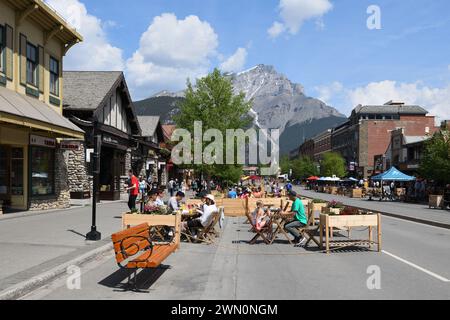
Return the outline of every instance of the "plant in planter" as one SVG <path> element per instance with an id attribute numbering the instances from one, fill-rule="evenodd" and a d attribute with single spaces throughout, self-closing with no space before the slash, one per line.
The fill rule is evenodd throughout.
<path id="1" fill-rule="evenodd" d="M 360 215 L 360 211 L 356 208 L 352 207 L 347 207 L 347 206 L 341 211 L 341 215 L 346 215 L 351 216 L 356 215 Z"/>
<path id="2" fill-rule="evenodd" d="M 341 213 L 341 211 L 343 211 L 345 207 L 343 203 L 339 202 L 335 201 L 337 200 L 332 200 L 332 201 L 328 203 L 328 210 L 327 210 L 329 215 L 340 215 Z"/>
<path id="3" fill-rule="evenodd" d="M 320 204 L 327 203 L 327 201 L 320 199 L 313 199 L 312 202 L 314 204 Z"/>
<path id="4" fill-rule="evenodd" d="M 165 206 L 153 206 L 147 205 L 144 207 L 144 211 L 143 214 L 148 215 L 167 215 L 168 213 L 168 208 Z"/>

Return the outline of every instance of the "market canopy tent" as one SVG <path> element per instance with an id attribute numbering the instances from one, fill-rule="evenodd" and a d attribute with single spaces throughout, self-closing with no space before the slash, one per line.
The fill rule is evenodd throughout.
<path id="1" fill-rule="evenodd" d="M 380 181 L 394 181 L 405 182 L 412 181 L 416 180 L 416 178 L 411 176 L 409 176 L 403 173 L 393 166 L 391 169 L 381 174 L 371 178 L 373 179 L 371 180 Z"/>
<path id="2" fill-rule="evenodd" d="M 331 182 L 337 182 L 341 181 L 341 179 L 335 176 L 331 177 L 322 177 L 318 180 L 320 181 Z"/>
<path id="3" fill-rule="evenodd" d="M 306 180 L 312 181 L 316 181 L 320 179 L 320 178 L 316 176 L 311 176 L 313 177 L 310 177 Z"/>

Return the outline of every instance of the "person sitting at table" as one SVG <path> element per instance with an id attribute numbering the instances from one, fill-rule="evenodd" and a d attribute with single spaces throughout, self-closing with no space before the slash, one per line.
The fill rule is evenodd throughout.
<path id="1" fill-rule="evenodd" d="M 263 194 L 261 189 L 260 187 L 258 188 L 254 188 L 252 195 L 254 198 L 258 199 L 263 198 Z"/>
<path id="2" fill-rule="evenodd" d="M 156 205 L 159 206 L 165 206 L 165 204 L 163 200 L 164 196 L 165 189 L 161 189 L 157 191 L 157 196 L 155 202 Z"/>
<path id="3" fill-rule="evenodd" d="M 168 204 L 169 210 L 170 212 L 174 212 L 180 210 L 181 202 L 185 197 L 185 195 L 183 192 L 179 191 L 178 191 L 175 196 L 171 197 L 169 200 Z"/>
<path id="4" fill-rule="evenodd" d="M 156 203 L 158 195 L 158 191 L 153 189 L 149 192 L 148 193 L 148 199 L 146 203 L 147 206 L 158 206 L 158 204 Z"/>
<path id="5" fill-rule="evenodd" d="M 295 191 L 289 191 L 289 199 L 293 202 L 291 210 L 291 213 L 295 213 L 294 219 L 290 222 L 285 225 L 285 230 L 293 236 L 294 236 L 294 244 L 301 246 L 307 239 L 301 237 L 301 235 L 297 229 L 307 226 L 308 221 L 302 201 L 300 200 Z"/>
<path id="6" fill-rule="evenodd" d="M 214 212 L 218 212 L 218 208 L 215 204 L 215 199 L 213 195 L 208 194 L 205 198 L 205 205 L 197 210 L 201 217 L 182 223 L 182 232 L 185 232 L 187 228 L 195 238 L 198 230 L 198 229 L 205 228 L 211 224 Z"/>
<path id="7" fill-rule="evenodd" d="M 256 207 L 252 214 L 252 221 L 253 225 L 255 225 L 257 230 L 260 231 L 265 227 L 269 219 L 268 219 L 270 215 L 270 212 L 264 208 L 264 204 L 261 200 L 256 203 Z"/>

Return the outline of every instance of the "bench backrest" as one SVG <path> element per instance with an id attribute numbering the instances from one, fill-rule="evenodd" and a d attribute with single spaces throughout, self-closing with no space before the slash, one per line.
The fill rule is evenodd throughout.
<path id="1" fill-rule="evenodd" d="M 126 218 L 126 222 L 123 222 L 124 226 L 138 226 L 143 223 L 144 218 L 146 223 L 148 227 L 158 227 L 163 226 L 172 227 L 175 229 L 174 242 L 179 249 L 181 237 L 181 214 L 176 215 L 124 215 L 124 218 Z"/>
<path id="2" fill-rule="evenodd" d="M 135 255 L 146 248 L 149 244 L 149 241 L 144 239 L 149 239 L 150 235 L 150 231 L 149 224 L 145 223 L 116 233 L 111 236 L 114 248 L 117 263 L 121 263 L 129 257 Z"/>

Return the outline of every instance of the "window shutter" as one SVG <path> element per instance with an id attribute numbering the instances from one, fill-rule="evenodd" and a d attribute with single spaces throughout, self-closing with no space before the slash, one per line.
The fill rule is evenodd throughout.
<path id="1" fill-rule="evenodd" d="M 44 67 L 45 69 L 44 62 L 44 57 L 45 59 L 44 52 L 44 48 L 40 46 L 38 48 L 38 61 L 39 65 L 38 68 L 38 72 L 37 76 L 38 84 L 37 86 L 40 92 L 43 93 L 44 91 Z"/>
<path id="2" fill-rule="evenodd" d="M 20 34 L 20 82 L 23 86 L 27 84 L 27 74 L 26 70 L 27 60 L 27 38 L 24 34 Z"/>
<path id="3" fill-rule="evenodd" d="M 5 62 L 6 71 L 6 77 L 11 80 L 13 79 L 13 49 L 14 37 L 13 28 L 8 25 L 6 25 L 5 35 L 6 41 L 6 54 L 5 52 L 6 59 L 5 57 L 6 63 Z"/>

